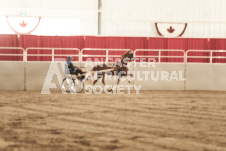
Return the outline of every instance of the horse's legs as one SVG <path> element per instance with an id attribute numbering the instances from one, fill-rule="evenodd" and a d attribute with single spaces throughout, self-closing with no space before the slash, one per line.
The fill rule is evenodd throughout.
<path id="1" fill-rule="evenodd" d="M 132 77 L 133 79 L 133 74 L 128 74 L 130 75 L 126 75 Z M 129 83 L 132 83 L 130 82 L 132 81 L 128 80 Z"/>
<path id="2" fill-rule="evenodd" d="M 122 75 L 122 76 L 118 78 L 117 85 L 119 84 L 121 77 L 125 76 L 126 75 Z M 129 74 L 128 76 L 133 77 L 133 74 Z M 128 80 L 129 84 L 130 83 L 132 82 Z"/>
<path id="3" fill-rule="evenodd" d="M 105 74 L 103 74 L 102 82 L 105 87 Z"/>
<path id="4" fill-rule="evenodd" d="M 101 78 L 99 76 L 93 83 L 94 86 Z"/>
<path id="5" fill-rule="evenodd" d="M 96 81 L 97 83 L 99 79 L 96 79 L 93 83 L 94 86 L 96 83 Z"/>
<path id="6" fill-rule="evenodd" d="M 133 74 L 132 74 L 127 75 L 133 77 Z"/>
<path id="7" fill-rule="evenodd" d="M 98 82 L 102 77 L 103 79 L 103 73 L 99 73 L 97 74 L 97 78 L 93 83 L 93 85 L 95 85 L 97 81 Z"/>
<path id="8" fill-rule="evenodd" d="M 119 82 L 121 77 L 132 77 L 133 79 L 133 74 L 128 74 L 128 71 L 125 71 L 125 74 L 119 75 L 118 84 Z M 131 82 L 128 78 L 127 81 L 128 79 L 128 83 L 132 83 Z"/>
<path id="9" fill-rule="evenodd" d="M 102 80 L 103 86 L 104 84 L 104 90 L 105 88 L 105 77 L 106 75 L 104 73 Z M 108 89 L 107 87 L 108 92 L 112 92 L 112 89 Z"/>
<path id="10" fill-rule="evenodd" d="M 117 82 L 117 86 L 118 85 L 120 81 L 120 77 L 119 77 Z"/>

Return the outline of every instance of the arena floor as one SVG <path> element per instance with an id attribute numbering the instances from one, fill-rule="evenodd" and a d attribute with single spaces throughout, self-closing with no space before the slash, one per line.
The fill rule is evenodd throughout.
<path id="1" fill-rule="evenodd" d="M 49 95 L 41 95 L 39 91 L 0 91 L 0 150 L 5 151 L 9 151 L 13 150 L 18 151 L 23 150 L 44 151 L 48 150 L 59 151 L 65 150 L 86 151 L 106 151 L 110 150 L 121 151 L 140 151 L 177 150 L 207 151 L 210 150 L 226 150 L 226 92 L 183 91 L 143 91 L 138 95 L 134 93 L 129 95 L 97 95 L 93 94 L 89 95 L 81 94 L 76 95 L 70 94 L 63 95 L 62 93 L 56 91 Z"/>

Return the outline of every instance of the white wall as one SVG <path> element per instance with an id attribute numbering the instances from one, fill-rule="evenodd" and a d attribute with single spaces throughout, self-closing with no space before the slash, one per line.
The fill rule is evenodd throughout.
<path id="1" fill-rule="evenodd" d="M 157 36 L 157 34 L 154 25 L 155 22 L 188 22 L 188 26 L 187 30 L 184 35 L 184 37 L 226 37 L 226 10 L 225 8 L 226 4 L 226 0 L 103 0 L 103 9 L 112 11 L 103 13 L 103 35 L 126 36 Z"/>
<path id="2" fill-rule="evenodd" d="M 132 63 L 129 71 L 135 71 L 134 75 L 135 79 L 131 84 L 136 86 L 142 85 L 141 89 L 144 90 L 201 90 L 222 91 L 226 91 L 226 64 L 211 64 L 189 63 L 185 64 L 175 63 L 155 63 L 156 67 L 152 67 L 150 64 L 144 63 L 142 65 L 137 63 L 135 67 Z M 45 81 L 47 77 L 47 73 L 52 71 L 49 69 L 51 62 L 0 62 L 0 68 L 3 70 L 0 70 L 0 80 L 1 84 L 0 86 L 0 90 L 24 90 L 26 86 L 26 90 L 42 90 Z M 57 76 L 54 75 L 51 82 L 56 84 L 57 90 L 61 90 L 60 89 L 61 78 L 58 82 Z M 106 85 L 115 85 L 118 79 L 111 81 L 106 79 Z M 64 72 L 60 64 L 58 63 L 58 68 L 61 74 L 62 79 L 64 76 Z M 124 81 L 121 79 L 120 85 L 128 85 L 128 80 Z M 75 61 L 74 65 L 80 66 L 80 63 L 76 62 Z M 167 80 L 165 78 L 166 72 L 170 74 L 166 76 Z M 186 77 L 186 81 L 180 80 Z M 147 70 L 149 73 L 146 80 Z M 101 84 L 101 80 L 100 82 L 96 84 Z M 85 83 L 89 85 L 92 83 Z"/>
<path id="3" fill-rule="evenodd" d="M 225 91 L 226 89 L 226 79 L 225 81 L 226 73 L 226 65 L 224 64 L 200 64 L 188 63 L 186 66 L 186 90 L 208 90 L 221 91 Z"/>
<path id="4" fill-rule="evenodd" d="M 141 85 L 141 90 L 184 90 L 185 88 L 185 80 L 184 82 L 185 74 L 185 65 L 182 63 L 155 63 L 155 67 L 153 67 L 149 64 L 151 63 L 144 63 L 140 64 L 136 64 L 135 69 L 134 67 L 135 75 L 135 79 L 134 84 L 138 86 Z M 164 78 L 165 76 L 166 73 L 166 78 Z M 145 73 L 146 71 L 146 75 Z M 149 75 L 148 73 L 149 71 Z"/>
<path id="5" fill-rule="evenodd" d="M 81 21 L 81 26 L 80 24 L 81 30 L 81 35 L 96 35 L 98 27 L 97 26 L 97 0 L 19 0 L 0 0 L 0 16 L 20 16 L 21 11 L 22 12 L 26 12 L 28 17 L 29 16 L 35 17 L 58 18 L 71 18 L 80 19 Z"/>
<path id="6" fill-rule="evenodd" d="M 158 36 L 154 24 L 156 22 L 188 22 L 188 27 L 183 37 L 221 37 L 226 38 L 226 0 L 102 0 L 102 14 L 101 33 L 105 36 Z M 27 12 L 27 16 L 37 16 L 53 18 L 53 17 L 62 18 L 73 18 L 81 20 L 81 35 L 97 35 L 98 31 L 98 14 L 97 10 L 98 6 L 98 0 L 19 0 L 0 0 L 0 16 L 19 16 L 21 12 Z"/>
<path id="7" fill-rule="evenodd" d="M 24 77 L 25 71 L 25 63 L 23 62 L 10 62 L 6 61 L 8 62 L 0 62 L 0 69 L 1 67 L 0 76 L 1 77 L 0 80 L 1 84 L 0 85 L 0 90 L 24 90 L 25 82 L 25 75 Z"/>

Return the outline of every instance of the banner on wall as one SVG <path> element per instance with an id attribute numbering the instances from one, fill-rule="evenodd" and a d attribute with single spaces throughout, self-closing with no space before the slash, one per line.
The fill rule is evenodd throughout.
<path id="1" fill-rule="evenodd" d="M 28 34 L 37 35 L 54 36 L 58 35 L 59 36 L 68 36 L 81 35 L 81 19 L 75 18 L 61 18 L 35 17 L 10 17 L 0 16 L 1 27 L 0 30 L 0 34 Z"/>
<path id="2" fill-rule="evenodd" d="M 7 16 L 7 18 L 6 16 L 7 22 L 10 28 L 17 34 L 29 34 L 35 30 L 38 26 L 40 22 L 41 18 L 42 17 L 11 17 Z"/>
<path id="3" fill-rule="evenodd" d="M 187 23 L 174 23 L 160 22 L 156 22 L 155 25 L 157 32 L 160 35 L 158 36 L 171 37 L 179 37 L 183 36 L 184 32 L 185 32 L 187 27 Z"/>

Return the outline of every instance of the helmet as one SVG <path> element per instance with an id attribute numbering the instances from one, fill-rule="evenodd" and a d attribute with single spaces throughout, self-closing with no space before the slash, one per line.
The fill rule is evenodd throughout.
<path id="1" fill-rule="evenodd" d="M 75 59 L 71 56 L 68 56 L 68 61 L 69 59 L 73 60 Z"/>

